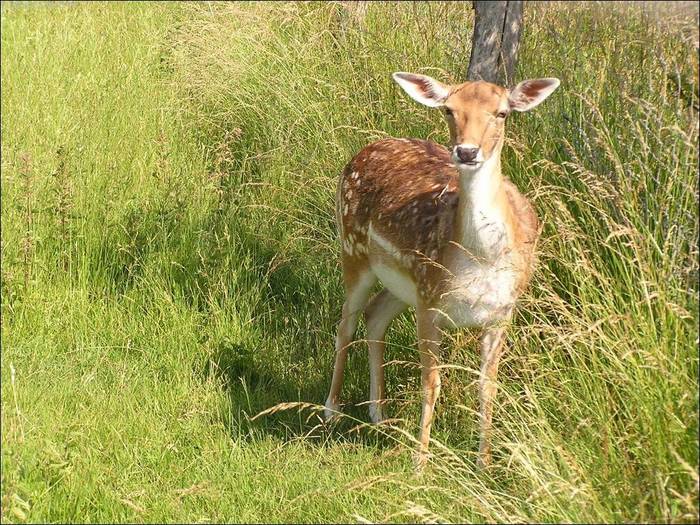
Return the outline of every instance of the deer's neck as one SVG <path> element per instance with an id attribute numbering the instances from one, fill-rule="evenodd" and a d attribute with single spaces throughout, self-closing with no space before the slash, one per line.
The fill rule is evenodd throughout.
<path id="1" fill-rule="evenodd" d="M 459 182 L 460 188 L 457 223 L 454 241 L 459 244 L 466 253 L 484 262 L 491 262 L 501 255 L 507 245 L 507 231 L 504 204 L 506 196 L 501 171 L 500 155 L 496 153 L 477 170 L 469 170 L 460 168 Z"/>

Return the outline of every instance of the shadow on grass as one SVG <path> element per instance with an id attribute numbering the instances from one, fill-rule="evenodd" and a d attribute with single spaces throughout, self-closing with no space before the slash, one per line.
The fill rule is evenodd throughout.
<path id="1" fill-rule="evenodd" d="M 101 272 L 109 294 L 119 296 L 135 289 L 158 301 L 158 287 L 163 287 L 187 309 L 195 310 L 202 319 L 199 343 L 209 351 L 194 362 L 194 373 L 204 380 L 213 376 L 223 384 L 228 397 L 228 413 L 221 416 L 234 439 L 265 435 L 288 441 L 305 436 L 378 445 L 385 441 L 371 430 L 347 431 L 368 419 L 367 400 L 369 385 L 366 344 L 360 343 L 350 354 L 343 393 L 345 418 L 327 427 L 312 410 L 292 408 L 253 418 L 257 414 L 281 403 L 323 404 L 329 387 L 334 358 L 333 342 L 343 300 L 337 263 L 321 252 L 307 253 L 308 244 L 295 244 L 283 214 L 264 223 L 250 215 L 250 205 L 266 200 L 261 187 L 244 185 L 261 177 L 255 156 L 243 158 L 244 152 L 231 145 L 231 160 L 224 163 L 214 160 L 208 171 L 220 173 L 212 189 L 215 199 L 197 204 L 179 194 L 180 188 L 164 188 L 159 197 L 132 203 L 109 224 L 96 252 L 94 272 Z M 221 316 L 251 316 L 241 320 L 245 328 L 224 338 L 208 329 L 209 321 Z M 320 222 L 316 226 L 324 240 L 333 236 L 322 231 L 335 226 Z M 407 382 L 406 374 L 393 374 L 389 382 Z M 295 205 L 304 207 L 303 196 Z"/>
<path id="2" fill-rule="evenodd" d="M 237 442 L 268 436 L 287 442 L 303 439 L 310 444 L 349 443 L 383 449 L 395 447 L 396 442 L 389 429 L 379 429 L 369 424 L 367 397 L 369 386 L 365 344 L 360 342 L 356 353 L 363 353 L 350 357 L 343 394 L 344 402 L 341 413 L 332 423 L 324 423 L 322 409 L 330 382 L 333 360 L 332 339 L 328 340 L 327 362 L 323 368 L 327 373 L 309 374 L 308 380 L 273 374 L 257 354 L 257 349 L 230 341 L 221 342 L 204 365 L 204 376 L 213 376 L 223 383 L 229 402 L 229 412 L 222 415 L 226 427 Z M 394 376 L 395 381 L 404 381 L 408 372 Z M 285 339 L 287 334 L 279 333 L 275 339 Z M 290 346 L 294 344 L 293 337 L 289 337 Z"/>

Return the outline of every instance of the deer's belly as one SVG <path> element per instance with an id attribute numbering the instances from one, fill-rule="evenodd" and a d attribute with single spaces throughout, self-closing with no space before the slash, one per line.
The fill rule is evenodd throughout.
<path id="1" fill-rule="evenodd" d="M 443 313 L 444 325 L 462 327 L 466 326 L 479 327 L 509 319 L 516 297 L 516 275 L 512 268 L 511 262 L 505 258 L 490 265 L 479 264 L 470 259 L 458 258 L 451 266 L 449 273 L 453 276 L 446 284 L 438 304 L 434 306 Z M 394 245 L 369 227 L 369 260 L 371 269 L 387 289 L 398 298 L 409 305 L 417 306 L 417 284 L 406 271 L 410 264 Z"/>
<path id="2" fill-rule="evenodd" d="M 372 264 L 372 269 L 379 279 L 384 287 L 388 289 L 391 293 L 402 301 L 412 306 L 416 306 L 417 289 L 414 283 L 404 272 L 392 265 L 376 264 Z"/>
<path id="3" fill-rule="evenodd" d="M 369 230 L 369 260 L 371 268 L 382 284 L 386 288 L 396 297 L 409 305 L 416 306 L 417 302 L 417 290 L 415 282 L 405 270 L 409 263 L 393 244 L 373 230 L 370 225 Z"/>
<path id="4" fill-rule="evenodd" d="M 443 295 L 440 309 L 444 312 L 447 324 L 460 327 L 464 326 L 477 327 L 499 322 L 509 318 L 516 298 L 516 280 L 514 272 L 506 267 L 492 267 L 475 264 L 467 264 L 457 270 L 446 291 Z"/>

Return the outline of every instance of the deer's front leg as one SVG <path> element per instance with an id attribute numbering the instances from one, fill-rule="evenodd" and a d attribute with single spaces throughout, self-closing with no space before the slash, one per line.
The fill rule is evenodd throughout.
<path id="1" fill-rule="evenodd" d="M 491 461 L 491 438 L 493 405 L 496 392 L 496 380 L 499 362 L 503 348 L 505 328 L 490 328 L 485 331 L 481 338 L 481 365 L 479 383 L 480 411 L 480 434 L 479 457 L 476 465 L 482 468 L 488 466 Z"/>
<path id="2" fill-rule="evenodd" d="M 419 436 L 419 448 L 416 458 L 416 465 L 419 471 L 424 467 L 427 462 L 431 427 L 435 405 L 439 395 L 441 385 L 438 365 L 438 361 L 441 333 L 437 323 L 437 314 L 433 311 L 419 306 L 416 311 L 418 344 L 421 364 L 421 376 L 423 400 L 422 405 L 422 413 Z"/>

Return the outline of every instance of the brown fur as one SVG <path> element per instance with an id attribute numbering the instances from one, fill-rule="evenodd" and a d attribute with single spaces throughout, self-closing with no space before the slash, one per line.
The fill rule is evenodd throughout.
<path id="1" fill-rule="evenodd" d="M 485 158 L 489 158 L 497 146 L 503 133 L 504 121 L 492 118 L 500 112 L 509 112 L 507 100 L 507 90 L 503 87 L 485 82 L 479 81 L 462 84 L 453 88 L 445 106 L 451 113 L 447 118 L 452 144 L 469 143 L 480 145 Z"/>
<path id="2" fill-rule="evenodd" d="M 456 241 L 457 212 L 459 201 L 458 172 L 451 160 L 449 151 L 445 147 L 426 140 L 389 138 L 378 141 L 363 148 L 346 166 L 340 178 L 337 207 L 337 221 L 351 248 L 343 250 L 344 267 L 365 266 L 369 247 L 368 230 L 369 223 L 380 234 L 400 249 L 406 264 L 397 268 L 417 280 L 418 288 L 428 300 L 443 292 L 441 285 L 448 276 L 441 265 L 435 263 L 443 259 L 444 250 Z M 523 291 L 529 279 L 534 248 L 539 232 L 539 222 L 531 205 L 512 183 L 504 177 L 503 184 L 505 202 L 501 204 L 510 220 L 513 249 L 517 252 L 516 263 L 522 272 L 519 292 Z M 387 259 L 386 263 L 396 266 L 397 261 Z"/>

